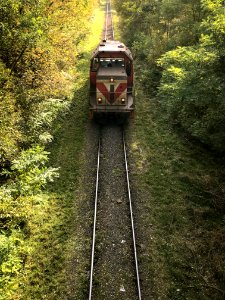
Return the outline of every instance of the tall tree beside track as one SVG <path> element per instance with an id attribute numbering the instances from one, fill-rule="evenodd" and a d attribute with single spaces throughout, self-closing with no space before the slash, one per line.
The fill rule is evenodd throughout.
<path id="1" fill-rule="evenodd" d="M 202 1 L 202 8 L 208 16 L 202 21 L 201 28 L 202 35 L 198 44 L 190 47 L 182 47 L 165 54 L 159 61 L 164 70 L 162 79 L 159 91 L 162 101 L 174 123 L 178 123 L 188 132 L 195 137 L 215 150 L 221 152 L 225 152 L 225 86 L 224 79 L 225 61 L 224 57 L 225 43 L 225 10 L 223 1 L 208 1 Z"/>
<path id="2" fill-rule="evenodd" d="M 6 162 L 10 163 L 13 157 L 17 156 L 19 150 L 18 144 L 37 142 L 43 143 L 48 141 L 50 137 L 48 133 L 49 123 L 55 114 L 57 109 L 63 106 L 62 100 L 71 95 L 72 84 L 75 78 L 75 66 L 78 53 L 77 46 L 87 32 L 87 19 L 94 1 L 76 1 L 76 0 L 64 2 L 59 0 L 50 2 L 45 0 L 37 1 L 32 0 L 28 1 L 1 0 L 0 5 L 0 17 L 1 21 L 0 26 L 0 44 L 1 42 L 0 55 L 1 115 L 1 126 L 0 161 L 0 166 Z M 13 114 L 13 118 L 9 117 Z"/>
<path id="3" fill-rule="evenodd" d="M 199 38 L 199 31 L 200 21 L 202 20 L 203 12 L 200 5 L 200 0 L 185 1 L 169 0 L 158 1 L 152 0 L 147 0 L 143 1 L 139 0 L 132 1 L 128 0 L 123 2 L 116 0 L 114 0 L 115 5 L 122 18 L 122 22 L 124 23 L 122 35 L 126 40 L 131 48 L 137 61 L 137 65 L 141 65 L 141 71 L 136 73 L 148 91 L 155 94 L 161 77 L 161 68 L 156 64 L 156 60 L 167 51 L 176 47 L 190 45 L 197 43 Z"/>
<path id="4" fill-rule="evenodd" d="M 137 75 L 147 91 L 154 95 L 158 95 L 171 118 L 172 122 L 180 125 L 193 136 L 216 151 L 224 152 L 225 148 L 224 121 L 224 71 L 224 23 L 225 18 L 223 0 L 204 0 L 180 1 L 174 0 L 152 1 L 120 1 L 114 0 L 115 4 L 123 18 L 124 26 L 124 37 L 128 42 L 136 58 L 137 66 L 140 70 Z"/>
<path id="5" fill-rule="evenodd" d="M 29 280 L 30 274 L 23 274 L 23 270 L 27 257 L 32 250 L 29 244 L 29 216 L 32 215 L 34 196 L 38 194 L 48 181 L 52 181 L 57 175 L 56 169 L 46 167 L 48 160 L 48 153 L 45 149 L 45 145 L 52 140 L 53 122 L 59 114 L 69 106 L 72 100 L 74 84 L 77 76 L 76 65 L 80 54 L 79 45 L 88 32 L 88 21 L 91 16 L 93 8 L 97 1 L 75 0 L 66 1 L 60 0 L 49 1 L 45 0 L 0 0 L 0 136 L 0 225 L 1 229 L 0 236 L 0 299 L 20 299 L 25 280 Z"/>

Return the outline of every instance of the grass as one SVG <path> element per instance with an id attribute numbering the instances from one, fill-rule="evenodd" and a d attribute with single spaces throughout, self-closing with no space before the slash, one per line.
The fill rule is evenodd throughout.
<path id="1" fill-rule="evenodd" d="M 151 296 L 155 299 L 223 299 L 225 288 L 224 282 L 225 277 L 224 250 L 225 245 L 224 230 L 224 208 L 219 204 L 224 203 L 224 177 L 223 161 L 218 163 L 216 159 L 200 145 L 192 142 L 186 137 L 180 134 L 170 126 L 156 99 L 150 99 L 137 83 L 136 121 L 130 127 L 131 143 L 131 151 L 135 161 L 134 177 L 138 187 L 138 192 L 141 196 L 138 200 L 137 208 L 139 221 L 139 237 L 144 246 L 141 250 L 141 267 L 143 279 L 143 288 L 146 299 Z"/>
<path id="2" fill-rule="evenodd" d="M 95 10 L 90 25 L 90 32 L 79 47 L 80 59 L 77 68 L 77 76 L 74 88 L 74 97 L 69 109 L 64 115 L 60 115 L 54 125 L 54 141 L 48 150 L 50 154 L 50 165 L 60 167 L 59 178 L 42 193 L 29 199 L 26 206 L 28 225 L 26 232 L 26 256 L 24 260 L 23 273 L 17 274 L 18 279 L 14 287 L 10 287 L 10 294 L 0 295 L 1 300 L 20 299 L 84 299 L 86 294 L 88 277 L 87 270 L 87 264 L 89 260 L 89 239 L 83 227 L 83 222 L 89 222 L 88 215 L 82 215 L 82 207 L 84 199 L 80 193 L 81 185 L 82 168 L 85 163 L 83 151 L 85 138 L 85 129 L 88 117 L 88 107 L 89 89 L 88 85 L 89 71 L 89 62 L 91 51 L 98 44 L 103 26 L 104 20 L 104 6 Z"/>

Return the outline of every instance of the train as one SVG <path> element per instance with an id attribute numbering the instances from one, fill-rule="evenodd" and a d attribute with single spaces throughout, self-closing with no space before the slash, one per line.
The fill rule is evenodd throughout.
<path id="1" fill-rule="evenodd" d="M 89 112 L 91 118 L 102 115 L 112 115 L 117 114 L 125 116 L 131 116 L 134 112 L 134 79 L 133 58 L 130 50 L 121 42 L 113 40 L 102 40 L 93 53 L 90 64 L 90 101 Z"/>

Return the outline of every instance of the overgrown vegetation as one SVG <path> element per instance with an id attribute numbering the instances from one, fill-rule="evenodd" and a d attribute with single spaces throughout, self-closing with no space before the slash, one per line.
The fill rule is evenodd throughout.
<path id="1" fill-rule="evenodd" d="M 186 138 L 178 135 L 168 123 L 157 102 L 145 96 L 141 86 L 137 85 L 137 94 L 136 118 L 130 129 L 132 155 L 135 159 L 135 164 L 132 170 L 139 196 L 135 200 L 136 222 L 138 229 L 140 264 L 142 283 L 143 298 L 164 299 L 223 299 L 225 290 L 224 281 L 225 272 L 224 257 L 224 161 L 216 160 L 206 151 L 201 146 L 194 144 Z"/>
<path id="2" fill-rule="evenodd" d="M 0 8 L 1 26 L 0 49 L 1 119 L 1 133 L 0 164 L 9 163 L 17 155 L 22 145 L 26 147 L 31 143 L 45 144 L 51 140 L 50 128 L 53 120 L 59 111 L 69 103 L 66 99 L 72 96 L 73 83 L 76 78 L 76 63 L 79 58 L 78 47 L 87 32 L 88 20 L 94 1 L 87 3 L 83 1 L 69 1 L 65 3 L 61 1 L 48 2 L 44 0 L 38 1 L 10 1 L 1 1 Z"/>
<path id="3" fill-rule="evenodd" d="M 200 0 L 186 1 L 171 0 L 157 1 L 152 0 L 138 1 L 140 0 L 133 1 L 127 0 L 122 2 L 120 1 L 114 0 L 115 5 L 121 17 L 122 26 L 123 30 L 121 32 L 122 37 L 126 39 L 128 46 L 131 47 L 133 55 L 140 66 L 140 71 L 136 69 L 137 73 L 145 88 L 153 94 L 157 94 L 157 89 L 161 76 L 162 69 L 157 64 L 157 59 L 167 51 L 175 48 L 178 46 L 183 46 L 192 45 L 198 42 L 199 38 L 199 27 L 204 14 L 201 8 Z M 147 65 L 147 68 L 143 67 Z"/>
<path id="4" fill-rule="evenodd" d="M 206 15 L 201 24 L 200 30 L 201 34 L 200 40 L 198 44 L 190 47 L 182 47 L 167 53 L 159 60 L 160 65 L 165 69 L 163 75 L 159 90 L 162 101 L 166 108 L 173 122 L 180 125 L 193 136 L 216 151 L 224 153 L 225 147 L 225 120 L 224 116 L 225 108 L 224 59 L 225 39 L 225 9 L 222 1 L 202 1 L 202 9 Z"/>
<path id="5" fill-rule="evenodd" d="M 142 274 L 143 299 L 224 299 L 225 292 L 224 279 L 225 275 L 224 254 L 224 210 L 225 206 L 224 193 L 224 161 L 223 98 L 224 91 L 223 76 L 224 28 L 224 6 L 222 1 L 121 1 L 114 0 L 123 24 L 123 37 L 134 53 L 136 68 L 136 119 L 130 129 L 132 145 L 131 150 L 136 161 L 133 173 L 138 184 L 138 201 L 136 208 L 139 225 L 139 239 L 140 267 Z"/>
<path id="6" fill-rule="evenodd" d="M 0 266 L 0 299 L 68 299 L 68 292 L 65 263 L 68 252 L 70 236 L 71 218 L 74 213 L 74 194 L 78 184 L 79 164 L 83 139 L 85 112 L 88 88 L 86 81 L 89 65 L 88 54 L 97 42 L 103 22 L 103 16 L 101 12 L 96 32 L 90 31 L 93 9 L 97 6 L 97 1 L 31 1 L 11 1 L 1 1 L 0 8 L 1 23 L 0 28 L 1 33 L 0 66 L 0 112 L 1 116 L 0 131 L 0 168 L 1 172 L 0 203 Z M 73 128 L 73 153 L 70 154 L 75 162 L 74 169 L 65 171 L 70 173 L 73 186 L 62 176 L 61 160 L 72 159 L 55 155 L 55 160 L 51 159 L 55 167 L 49 167 L 50 149 L 53 154 L 54 148 L 45 149 L 68 117 L 73 124 L 72 128 L 68 123 L 69 133 Z M 41 192 L 51 181 L 60 176 L 61 190 Z M 89 48 L 84 49 L 84 40 L 89 43 Z M 93 35 L 92 40 L 86 39 L 89 35 Z"/>
<path id="7" fill-rule="evenodd" d="M 224 239 L 224 137 L 224 5 L 222 0 L 195 0 L 189 1 L 165 0 L 161 1 L 147 0 L 114 0 L 117 10 L 124 19 L 121 34 L 135 56 L 137 92 L 137 114 L 132 131 L 132 152 L 136 159 L 136 179 L 144 196 L 138 204 L 140 219 L 139 232 L 143 238 L 140 245 L 143 293 L 146 298 L 165 299 L 223 299 L 225 294 Z M 85 299 L 85 288 L 87 279 L 83 251 L 88 244 L 80 218 L 79 204 L 82 200 L 78 190 L 81 163 L 88 92 L 87 80 L 89 52 L 98 40 L 103 22 L 103 11 L 98 12 L 94 20 L 89 19 L 97 1 L 28 1 L 0 0 L 0 40 L 1 44 L 0 53 L 0 200 L 0 300 L 29 299 Z M 209 153 L 198 141 L 216 151 Z M 76 275 L 65 272 L 76 266 Z M 87 41 L 90 24 L 94 25 Z M 54 180 L 55 184 L 50 188 L 47 183 Z M 215 153 L 220 153 L 220 159 L 215 158 Z M 71 249 L 76 253 L 72 258 Z M 49 167 L 49 157 L 53 167 Z M 190 141 L 189 136 L 196 138 Z M 47 145 L 53 141 L 52 147 Z"/>
<path id="8" fill-rule="evenodd" d="M 225 17 L 223 0 L 168 1 L 125 1 L 121 2 L 115 0 L 116 5 L 123 18 L 125 27 L 124 36 L 133 50 L 134 54 L 140 65 L 141 79 L 146 89 L 154 95 L 158 94 L 171 122 L 180 126 L 189 134 L 217 152 L 224 153 L 225 148 L 224 111 L 224 53 L 224 23 Z M 147 61 L 148 68 L 143 67 Z"/>

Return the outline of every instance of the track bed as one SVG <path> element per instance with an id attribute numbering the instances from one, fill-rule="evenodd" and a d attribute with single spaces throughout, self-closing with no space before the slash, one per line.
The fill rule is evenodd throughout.
<path id="1" fill-rule="evenodd" d="M 101 145 L 100 164 L 99 183 L 98 204 L 96 234 L 95 259 L 94 267 L 92 299 L 97 300 L 101 299 L 114 300 L 123 299 L 132 300 L 138 299 L 133 245 L 129 205 L 124 158 L 122 133 L 122 129 L 115 125 L 107 125 L 102 128 L 101 133 Z"/>

